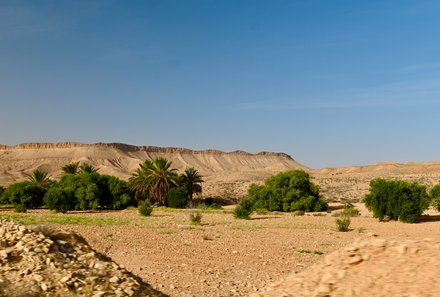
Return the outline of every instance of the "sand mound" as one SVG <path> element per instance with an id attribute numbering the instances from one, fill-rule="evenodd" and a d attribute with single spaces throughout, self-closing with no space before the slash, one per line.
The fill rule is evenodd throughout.
<path id="1" fill-rule="evenodd" d="M 138 277 L 127 271 L 109 258 L 91 249 L 83 238 L 72 233 L 55 232 L 43 227 L 38 228 L 41 232 L 31 230 L 21 225 L 6 221 L 0 221 L 0 296 L 146 296 L 167 296 L 151 288 Z"/>
<path id="2" fill-rule="evenodd" d="M 388 241 L 381 239 L 373 239 L 367 241 L 357 242 L 350 246 L 327 255 L 322 263 L 317 264 L 298 274 L 292 274 L 285 279 L 271 285 L 267 289 L 265 293 L 256 296 L 308 296 L 413 296 L 438 296 L 440 289 L 440 283 L 437 278 L 440 273 L 440 244 L 428 240 L 418 241 Z"/>

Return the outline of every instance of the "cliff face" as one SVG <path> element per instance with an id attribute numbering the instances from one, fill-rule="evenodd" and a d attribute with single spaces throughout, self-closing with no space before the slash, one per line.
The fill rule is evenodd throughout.
<path id="1" fill-rule="evenodd" d="M 132 174 L 145 159 L 163 156 L 173 162 L 173 166 L 181 172 L 187 167 L 195 167 L 204 177 L 205 182 L 203 186 L 204 195 L 240 197 L 244 195 L 249 184 L 255 182 L 260 182 L 272 175 L 282 171 L 299 168 L 308 170 L 308 168 L 298 163 L 288 155 L 283 153 L 262 152 L 253 154 L 241 151 L 227 152 L 216 150 L 202 150 L 198 151 L 182 148 L 146 146 L 136 146 L 118 143 L 108 143 L 86 144 L 74 142 L 61 142 L 59 143 L 26 143 L 13 146 L 0 145 L 0 186 L 25 179 L 25 174 L 37 168 L 42 168 L 48 171 L 53 178 L 59 178 L 61 174 L 61 166 L 71 162 L 88 162 L 99 168 L 99 173 L 115 175 L 126 180 Z"/>

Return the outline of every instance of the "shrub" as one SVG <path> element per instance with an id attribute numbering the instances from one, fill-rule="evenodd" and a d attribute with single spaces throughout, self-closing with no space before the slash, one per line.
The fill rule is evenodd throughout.
<path id="1" fill-rule="evenodd" d="M 255 209 L 255 213 L 259 215 L 268 215 L 270 212 L 266 209 Z"/>
<path id="2" fill-rule="evenodd" d="M 359 211 L 352 203 L 348 202 L 344 204 L 344 207 L 341 213 L 342 216 L 352 217 L 356 217 L 359 216 L 360 212 Z"/>
<path id="3" fill-rule="evenodd" d="M 127 183 L 113 176 L 103 175 L 96 173 L 83 173 L 76 175 L 70 174 L 64 175 L 58 183 L 53 184 L 45 195 L 44 202 L 49 209 L 64 212 L 71 210 L 84 210 L 101 208 L 118 209 L 126 208 L 128 206 L 136 204 L 132 191 L 128 188 Z"/>
<path id="4" fill-rule="evenodd" d="M 432 203 L 431 203 L 435 210 L 440 211 L 440 183 L 435 185 L 434 186 L 430 192 L 430 196 L 432 200 Z"/>
<path id="5" fill-rule="evenodd" d="M 189 195 L 188 190 L 184 187 L 172 187 L 168 192 L 167 202 L 167 206 L 169 207 L 176 208 L 186 208 L 188 204 L 189 199 Z"/>
<path id="6" fill-rule="evenodd" d="M 74 210 L 77 203 L 74 191 L 70 188 L 65 187 L 64 189 L 61 185 L 57 184 L 49 189 L 46 193 L 44 197 L 44 203 L 49 209 L 64 213 L 70 210 Z"/>
<path id="7" fill-rule="evenodd" d="M 45 194 L 45 190 L 37 185 L 33 183 L 29 182 L 21 182 L 10 185 L 3 193 L 2 196 L 2 203 L 8 203 L 13 204 L 16 211 L 19 212 L 26 212 L 27 209 L 40 207 L 43 203 L 43 198 Z"/>
<path id="8" fill-rule="evenodd" d="M 202 212 L 198 211 L 200 212 L 191 213 L 189 216 L 190 222 L 195 225 L 200 225 L 201 223 L 202 218 L 203 216 Z"/>
<path id="9" fill-rule="evenodd" d="M 319 188 L 314 184 L 310 180 L 309 174 L 302 170 L 294 170 L 280 173 L 267 179 L 263 185 L 259 185 L 253 184 L 249 187 L 247 196 L 243 198 L 239 205 L 246 203 L 250 205 L 250 210 L 261 209 L 266 209 L 270 211 L 283 211 L 287 212 L 298 211 L 323 211 L 327 209 L 327 205 L 319 194 Z"/>
<path id="10" fill-rule="evenodd" d="M 140 201 L 139 200 L 138 208 L 139 214 L 143 216 L 150 216 L 153 210 L 153 209 L 150 205 L 148 201 L 144 200 Z"/>
<path id="11" fill-rule="evenodd" d="M 370 184 L 369 193 L 365 196 L 363 200 L 367 208 L 374 213 L 372 215 L 382 221 L 386 215 L 392 220 L 398 220 L 409 223 L 414 223 L 419 216 L 430 206 L 430 198 L 426 191 L 426 187 L 417 183 L 412 183 L 399 180 L 387 180 L 379 178 L 371 180 Z"/>
<path id="12" fill-rule="evenodd" d="M 335 222 L 337 227 L 337 230 L 340 232 L 347 232 L 350 230 L 349 228 L 351 221 L 350 217 L 348 216 L 342 216 L 341 218 L 337 218 Z"/>
<path id="13" fill-rule="evenodd" d="M 129 206 L 132 206 L 136 204 L 136 201 L 133 193 L 128 186 L 127 182 L 118 178 L 114 176 L 104 175 L 100 175 L 98 185 L 102 190 L 103 193 L 101 194 L 99 203 L 100 207 L 104 207 L 114 209 L 123 209 Z"/>
<path id="14" fill-rule="evenodd" d="M 233 213 L 234 217 L 238 219 L 250 219 L 250 216 L 252 212 L 249 208 L 247 208 L 244 206 L 240 204 L 234 208 Z"/>
<path id="15" fill-rule="evenodd" d="M 222 210 L 223 208 L 222 206 L 216 203 L 214 203 L 208 206 L 209 209 L 218 210 Z"/>

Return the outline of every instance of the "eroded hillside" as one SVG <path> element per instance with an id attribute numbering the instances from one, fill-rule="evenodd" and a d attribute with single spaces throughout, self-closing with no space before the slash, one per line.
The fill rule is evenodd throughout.
<path id="1" fill-rule="evenodd" d="M 163 156 L 172 161 L 175 168 L 182 172 L 186 167 L 193 166 L 204 176 L 205 183 L 203 185 L 204 196 L 222 196 L 230 198 L 236 198 L 244 195 L 249 184 L 255 182 L 260 182 L 272 175 L 282 171 L 299 168 L 308 170 L 308 168 L 300 164 L 287 155 L 282 153 L 263 152 L 254 154 L 241 151 L 229 152 L 224 152 L 216 150 L 209 150 L 197 151 L 180 148 L 164 148 L 149 146 L 136 146 L 114 143 L 83 144 L 79 143 L 66 142 L 62 143 L 31 143 L 14 146 L 0 146 L 0 185 L 7 185 L 16 181 L 24 180 L 26 174 L 37 168 L 44 168 L 54 178 L 59 178 L 61 174 L 61 166 L 71 162 L 88 162 L 99 168 L 100 173 L 114 175 L 127 180 L 143 160 L 159 156 Z"/>

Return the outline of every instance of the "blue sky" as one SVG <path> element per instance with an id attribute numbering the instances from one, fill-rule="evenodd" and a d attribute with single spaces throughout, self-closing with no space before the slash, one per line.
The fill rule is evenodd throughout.
<path id="1" fill-rule="evenodd" d="M 440 139 L 436 133 L 440 124 L 440 3 L 436 1 L 292 1 L 190 0 L 100 1 L 0 0 L 0 143 L 12 145 L 24 142 L 78 141 L 87 143 L 102 142 L 122 142 L 137 145 L 175 146 L 197 149 L 208 149 L 286 152 L 298 161 L 313 168 L 370 164 L 383 161 L 425 161 L 440 160 Z"/>

